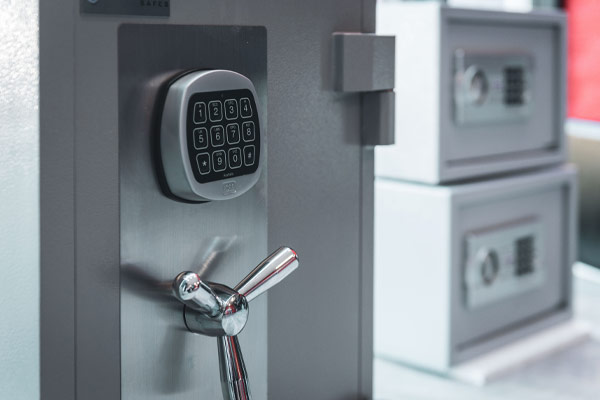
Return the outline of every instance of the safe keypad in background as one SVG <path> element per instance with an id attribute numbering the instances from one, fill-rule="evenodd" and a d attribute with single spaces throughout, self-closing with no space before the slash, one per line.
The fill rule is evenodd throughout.
<path id="1" fill-rule="evenodd" d="M 188 152 L 195 179 L 200 183 L 205 183 L 250 174 L 257 170 L 260 157 L 260 127 L 256 107 L 256 103 L 251 91 L 246 89 L 239 90 L 196 93 L 189 98 L 187 124 Z"/>

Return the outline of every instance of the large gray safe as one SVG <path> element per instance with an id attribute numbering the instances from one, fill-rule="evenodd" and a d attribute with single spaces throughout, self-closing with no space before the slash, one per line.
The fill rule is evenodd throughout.
<path id="1" fill-rule="evenodd" d="M 221 399 L 216 339 L 189 332 L 182 320 L 182 306 L 168 291 L 177 273 L 194 270 L 203 279 L 232 287 L 281 244 L 291 246 L 300 257 L 300 267 L 282 283 L 251 303 L 248 322 L 239 338 L 254 399 L 359 399 L 371 397 L 372 363 L 372 282 L 373 148 L 362 146 L 361 127 L 362 94 L 334 91 L 333 32 L 374 32 L 375 6 L 374 0 L 281 2 L 268 0 L 181 1 L 61 0 L 40 3 L 41 234 L 41 391 L 43 399 Z M 227 200 L 197 201 L 181 198 L 167 188 L 157 138 L 163 117 L 164 99 L 171 84 L 186 74 L 204 70 L 229 70 L 248 78 L 254 84 L 264 150 L 260 157 L 261 177 L 245 194 Z"/>

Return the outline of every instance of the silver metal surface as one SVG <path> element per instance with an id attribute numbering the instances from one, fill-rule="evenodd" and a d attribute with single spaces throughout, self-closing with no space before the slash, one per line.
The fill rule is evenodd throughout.
<path id="1" fill-rule="evenodd" d="M 206 313 L 204 307 L 200 308 L 196 308 L 187 305 L 184 309 L 184 321 L 187 328 L 192 332 L 208 336 L 231 336 L 239 334 L 245 326 L 248 318 L 248 303 L 245 297 L 235 291 L 227 286 L 208 282 L 206 284 L 215 297 L 214 298 L 218 305 L 216 309 L 210 309 Z"/>
<path id="2" fill-rule="evenodd" d="M 245 365 L 237 337 L 246 324 L 248 316 L 248 301 L 252 300 L 280 282 L 298 267 L 298 257 L 295 251 L 287 247 L 281 247 L 266 258 L 237 285 L 235 290 L 223 285 L 202 281 L 197 274 L 190 272 L 180 273 L 174 280 L 172 286 L 175 297 L 186 305 L 184 311 L 184 319 L 186 327 L 192 332 L 208 336 L 218 336 L 219 359 L 223 394 L 226 400 L 247 400 L 251 399 Z"/>
<path id="3" fill-rule="evenodd" d="M 246 368 L 237 336 L 223 336 L 218 338 L 218 348 L 222 389 L 223 393 L 224 400 L 251 400 L 251 395 Z"/>
<path id="4" fill-rule="evenodd" d="M 186 305 L 204 313 L 210 316 L 215 316 L 219 313 L 220 305 L 217 296 L 208 284 L 202 281 L 197 273 L 188 271 L 180 273 L 175 279 L 173 283 L 173 292 L 176 298 Z"/>
<path id="5" fill-rule="evenodd" d="M 176 196 L 191 200 L 224 200 L 238 197 L 246 192 L 255 185 L 261 175 L 261 168 L 260 163 L 255 173 L 230 178 L 225 181 L 221 180 L 205 183 L 200 183 L 195 180 L 187 148 L 187 108 L 190 97 L 195 93 L 244 89 L 250 90 L 256 101 L 257 107 L 260 106 L 254 85 L 247 77 L 233 71 L 223 70 L 209 70 L 196 72 L 185 75 L 172 84 L 166 97 L 161 124 L 161 152 L 165 176 L 170 189 Z M 263 136 L 264 128 L 260 110 L 256 110 L 259 120 L 258 133 Z M 264 155 L 264 140 L 261 136 L 258 164 Z M 224 185 L 234 183 L 237 189 L 232 192 L 224 191 Z"/>
<path id="6" fill-rule="evenodd" d="M 280 282 L 298 267 L 299 263 L 297 253 L 289 247 L 281 247 L 270 255 L 263 261 L 235 287 L 236 291 L 245 296 L 248 301 L 251 301 L 272 287 Z"/>
<path id="7" fill-rule="evenodd" d="M 253 317 L 248 321 L 245 300 L 229 288 L 247 273 L 248 266 L 263 258 L 267 250 L 266 174 L 262 174 L 256 185 L 242 196 L 230 200 L 191 204 L 169 198 L 162 192 L 158 175 L 161 169 L 155 158 L 161 106 L 161 94 L 171 79 L 183 71 L 198 69 L 224 69 L 236 71 L 253 80 L 261 113 L 266 111 L 266 31 L 259 27 L 140 25 L 121 25 L 119 32 L 119 161 L 121 288 L 120 297 L 121 316 L 120 341 L 121 373 L 120 398 L 124 400 L 155 400 L 162 399 L 187 400 L 191 398 L 217 399 L 222 396 L 215 339 L 192 334 L 184 327 L 181 304 L 171 296 L 173 279 L 182 270 L 196 272 L 216 296 L 221 310 L 229 308 L 229 314 L 220 314 L 205 330 L 214 334 L 235 333 L 244 328 L 241 344 L 246 346 L 247 367 L 253 373 L 253 393 L 259 399 L 266 398 L 267 371 L 266 300 L 259 299 L 253 303 Z M 206 308 L 215 307 L 209 301 Z"/>

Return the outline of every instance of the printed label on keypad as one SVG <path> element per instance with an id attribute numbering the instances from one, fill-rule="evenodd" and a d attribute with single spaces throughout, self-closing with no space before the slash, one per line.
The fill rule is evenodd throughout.
<path id="1" fill-rule="evenodd" d="M 206 92 L 196 93 L 191 96 L 189 101 L 187 123 L 188 151 L 194 176 L 199 183 L 205 183 L 254 173 L 258 168 L 260 156 L 260 129 L 255 100 L 250 89 L 235 90 L 218 92 Z"/>
<path id="2" fill-rule="evenodd" d="M 194 104 L 194 122 L 197 124 L 202 124 L 206 122 L 206 104 L 203 102 L 199 102 Z"/>
<path id="3" fill-rule="evenodd" d="M 227 142 L 230 144 L 235 144 L 239 143 L 240 139 L 240 135 L 239 124 L 235 123 L 231 124 L 228 124 L 226 130 Z"/>
<path id="4" fill-rule="evenodd" d="M 208 133 L 206 128 L 197 128 L 193 130 L 194 140 L 194 146 L 196 150 L 206 149 L 208 146 Z"/>
<path id="5" fill-rule="evenodd" d="M 219 125 L 215 125 L 210 128 L 211 138 L 211 143 L 213 147 L 219 147 L 224 145 L 225 141 L 225 136 L 223 130 L 223 126 Z"/>
<path id="6" fill-rule="evenodd" d="M 234 169 L 242 166 L 241 152 L 241 148 L 232 148 L 230 149 L 229 150 L 229 166 Z"/>
<path id="7" fill-rule="evenodd" d="M 200 174 L 204 175 L 210 173 L 210 157 L 208 153 L 201 153 L 197 155 L 196 159 Z"/>
<path id="8" fill-rule="evenodd" d="M 255 151 L 254 146 L 251 145 L 249 146 L 244 147 L 244 163 L 246 166 L 250 166 L 254 165 L 255 159 Z"/>
<path id="9" fill-rule="evenodd" d="M 250 121 L 251 122 L 244 122 L 242 126 L 243 133 L 243 137 L 245 142 L 250 142 L 254 141 L 255 137 L 255 128 L 254 123 Z"/>
<path id="10" fill-rule="evenodd" d="M 252 106 L 249 98 L 242 98 L 240 101 L 240 112 L 242 117 L 244 118 L 248 118 L 252 117 Z"/>
<path id="11" fill-rule="evenodd" d="M 237 100 L 235 99 L 229 99 L 224 102 L 225 114 L 227 120 L 234 120 L 238 118 L 238 113 Z"/>
<path id="12" fill-rule="evenodd" d="M 221 101 L 213 101 L 209 102 L 209 117 L 211 122 L 218 122 L 222 120 L 223 118 L 223 114 L 222 105 Z"/>
<path id="13" fill-rule="evenodd" d="M 214 171 L 218 172 L 223 171 L 227 168 L 225 151 L 221 150 L 213 152 L 213 165 Z"/>

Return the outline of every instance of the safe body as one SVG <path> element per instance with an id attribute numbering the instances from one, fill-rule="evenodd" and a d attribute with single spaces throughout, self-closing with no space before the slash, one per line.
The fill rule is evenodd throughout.
<path id="1" fill-rule="evenodd" d="M 374 32 L 375 1 L 298 2 L 284 3 L 277 1 L 170 2 L 170 11 L 136 15 L 137 6 L 123 12 L 122 1 L 99 1 L 96 14 L 87 1 L 61 0 L 40 3 L 41 235 L 41 398 L 86 399 L 221 398 L 215 339 L 189 333 L 183 324 L 182 306 L 169 295 L 168 284 L 182 270 L 196 271 L 205 279 L 233 286 L 272 250 L 283 244 L 295 247 L 303 266 L 283 284 L 255 300 L 246 326 L 239 337 L 254 399 L 361 398 L 371 394 L 372 334 L 372 275 L 373 149 L 364 147 L 360 136 L 361 94 L 335 92 L 332 73 L 332 33 L 337 32 Z M 168 195 L 161 180 L 156 139 L 164 90 L 175 76 L 186 71 L 224 69 L 242 74 L 253 82 L 264 137 L 260 179 L 247 193 L 233 199 L 198 203 Z M 333 369 L 328 366 L 342 355 L 345 361 Z"/>
<path id="2" fill-rule="evenodd" d="M 559 163 L 565 159 L 565 143 L 563 128 L 565 116 L 566 26 L 564 14 L 559 12 L 529 13 L 525 14 L 450 8 L 436 2 L 409 3 L 390 0 L 383 0 L 377 4 L 377 33 L 396 35 L 396 110 L 395 145 L 378 148 L 376 152 L 376 176 L 436 184 Z"/>
<path id="3" fill-rule="evenodd" d="M 575 259 L 577 186 L 575 170 L 569 166 L 489 180 L 453 185 L 433 186 L 380 178 L 376 180 L 375 237 L 375 354 L 439 372 L 446 372 L 451 367 L 525 335 L 568 318 L 571 314 L 571 267 Z"/>

